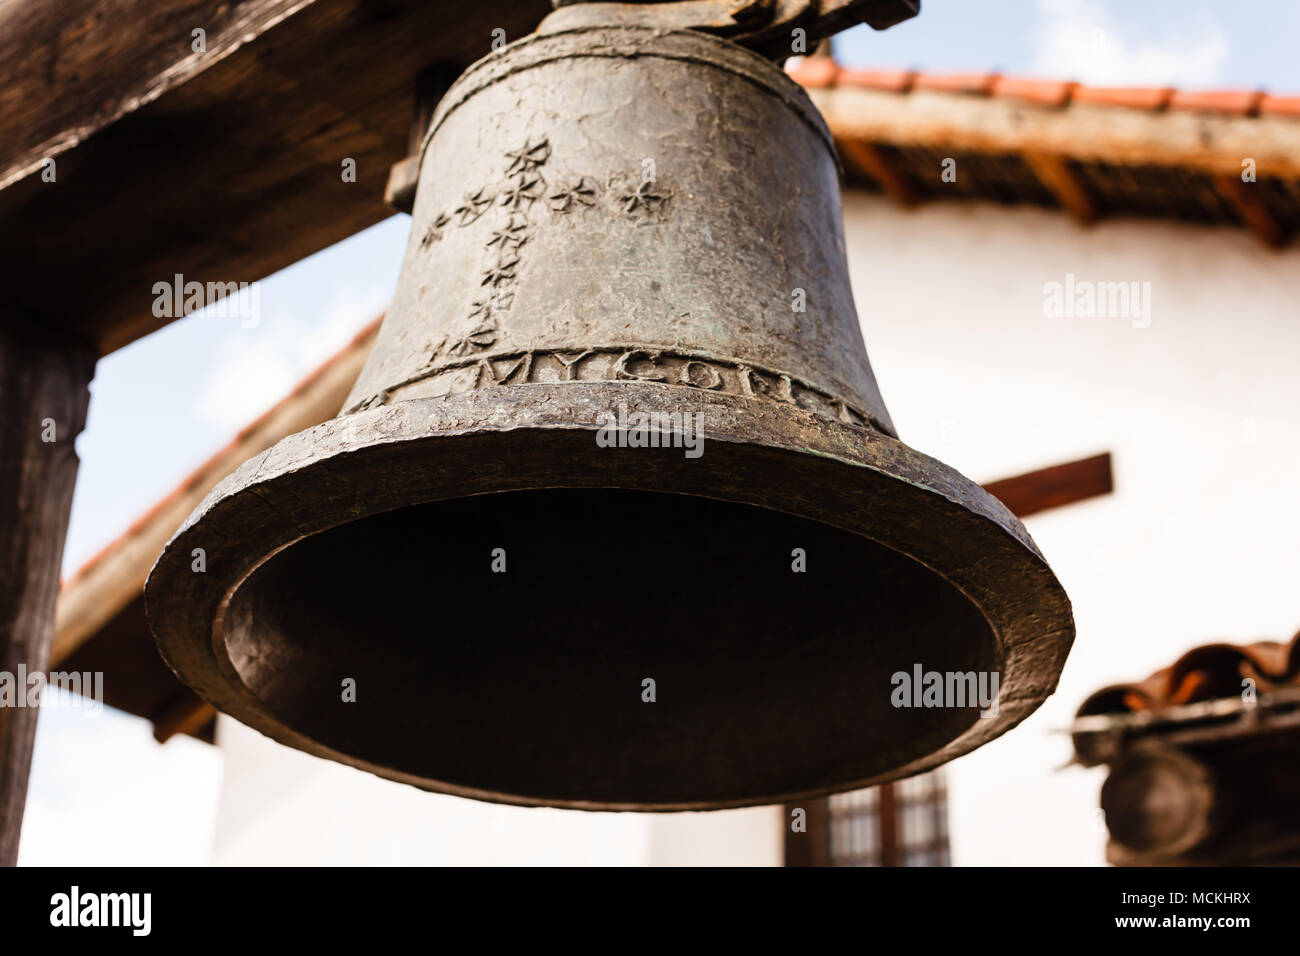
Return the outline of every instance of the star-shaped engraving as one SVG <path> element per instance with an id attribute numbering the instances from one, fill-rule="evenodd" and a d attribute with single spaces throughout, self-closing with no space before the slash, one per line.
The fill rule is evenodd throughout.
<path id="1" fill-rule="evenodd" d="M 485 324 L 477 327 L 460 340 L 449 350 L 450 354 L 462 356 L 489 348 L 497 341 L 498 331 L 494 324 Z"/>
<path id="2" fill-rule="evenodd" d="M 444 335 L 436 339 L 430 339 L 426 344 L 424 351 L 427 357 L 424 366 L 429 367 L 435 365 L 449 341 L 448 337 Z"/>
<path id="3" fill-rule="evenodd" d="M 512 213 L 509 222 L 502 227 L 494 229 L 487 243 L 488 247 L 495 247 L 500 250 L 516 250 L 528 240 L 528 221 L 522 214 Z"/>
<path id="4" fill-rule="evenodd" d="M 466 193 L 462 205 L 453 210 L 453 214 L 459 216 L 459 225 L 466 226 L 477 220 L 493 204 L 494 196 L 486 186 L 472 194 Z"/>
<path id="5" fill-rule="evenodd" d="M 504 250 L 495 264 L 484 271 L 481 285 L 498 286 L 516 279 L 516 268 L 519 263 L 519 256 Z"/>
<path id="6" fill-rule="evenodd" d="M 551 149 L 548 139 L 544 137 L 535 143 L 530 137 L 520 149 L 512 151 L 507 151 L 506 155 L 511 161 L 506 171 L 507 176 L 534 171 L 546 162 L 550 157 Z"/>
<path id="7" fill-rule="evenodd" d="M 650 214 L 660 211 L 671 195 L 667 191 L 657 189 L 653 181 L 641 181 L 633 191 L 619 197 L 624 206 L 624 211 L 630 214 L 635 214 L 640 211 Z"/>
<path id="8" fill-rule="evenodd" d="M 596 190 L 594 184 L 584 175 L 576 183 L 561 187 L 547 197 L 548 206 L 553 212 L 564 213 L 576 206 L 594 206 L 596 199 Z"/>
<path id="9" fill-rule="evenodd" d="M 504 189 L 501 194 L 501 205 L 514 210 L 527 209 L 536 201 L 542 197 L 545 185 L 540 175 L 532 172 L 516 174 L 513 182 Z"/>
<path id="10" fill-rule="evenodd" d="M 443 236 L 446 226 L 450 224 L 451 218 L 444 212 L 440 212 L 427 229 L 421 240 L 421 246 L 426 247 L 435 242 L 440 241 Z"/>
<path id="11" fill-rule="evenodd" d="M 481 324 L 487 323 L 495 314 L 508 312 L 513 302 L 514 293 L 506 289 L 494 289 L 488 297 L 474 301 L 471 305 L 469 317 Z"/>

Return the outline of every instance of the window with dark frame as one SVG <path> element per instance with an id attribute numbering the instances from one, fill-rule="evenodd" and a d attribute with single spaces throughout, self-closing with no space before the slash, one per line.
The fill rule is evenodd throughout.
<path id="1" fill-rule="evenodd" d="M 889 784 L 786 805 L 786 866 L 950 866 L 945 778 L 942 769 Z M 802 819 L 803 830 L 794 828 L 797 819 Z"/>

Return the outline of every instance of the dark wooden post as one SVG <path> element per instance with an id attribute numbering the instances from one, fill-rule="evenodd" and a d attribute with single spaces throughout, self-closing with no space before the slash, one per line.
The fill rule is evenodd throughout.
<path id="1" fill-rule="evenodd" d="M 785 831 L 785 866 L 799 866 L 825 867 L 831 865 L 830 798 L 812 798 L 801 802 L 784 805 L 783 824 Z M 797 832 L 792 829 L 792 811 L 803 809 L 805 826 L 803 831 Z"/>
<path id="2" fill-rule="evenodd" d="M 0 669 L 16 682 L 20 668 L 28 674 L 47 671 L 63 551 L 77 466 L 74 439 L 84 426 L 96 353 L 89 345 L 68 334 L 42 330 L 8 318 L 0 328 Z M 15 687 L 21 706 L 0 706 L 0 865 L 15 865 L 38 711 L 27 706 L 25 685 Z"/>
<path id="3" fill-rule="evenodd" d="M 901 858 L 897 792 L 893 783 L 886 783 L 879 786 L 879 809 L 881 852 L 881 865 L 889 867 L 901 866 Z"/>

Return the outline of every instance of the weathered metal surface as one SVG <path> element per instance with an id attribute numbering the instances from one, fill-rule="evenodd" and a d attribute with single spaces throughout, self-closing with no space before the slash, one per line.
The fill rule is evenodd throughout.
<path id="1" fill-rule="evenodd" d="M 812 51 L 819 41 L 863 22 L 880 31 L 919 14 L 921 0 L 658 0 L 554 0 L 556 12 L 543 21 L 537 32 L 550 32 L 615 24 L 663 29 L 694 29 L 718 35 L 777 60 Z"/>
<path id="2" fill-rule="evenodd" d="M 584 1 L 572 4 L 557 4 L 557 11 L 544 20 L 538 32 L 551 32 L 617 24 L 621 26 L 639 26 L 662 29 L 692 29 L 727 37 L 743 43 L 757 32 L 768 39 L 776 31 L 791 29 L 793 25 L 806 20 L 816 12 L 816 0 L 782 0 L 778 7 L 776 0 L 666 0 L 662 2 L 631 3 L 614 0 L 607 2 Z"/>
<path id="3" fill-rule="evenodd" d="M 373 355 L 351 395 L 350 410 L 505 381 L 664 381 L 811 407 L 835 417 L 893 432 L 867 360 L 846 275 L 835 159 L 828 130 L 801 90 L 779 71 L 749 52 L 693 33 L 614 28 L 536 36 L 513 46 L 510 56 L 489 57 L 466 72 L 443 100 L 432 122 L 421 164 L 422 187 L 402 279 Z"/>
<path id="4" fill-rule="evenodd" d="M 449 91 L 429 126 L 403 276 L 373 353 L 339 418 L 285 439 L 219 484 L 167 547 L 146 587 L 150 619 L 164 656 L 184 681 L 218 707 L 284 743 L 423 788 L 506 802 L 598 809 L 704 809 L 772 802 L 890 780 L 940 764 L 1010 729 L 1051 694 L 1074 633 L 1068 600 L 1017 519 L 974 483 L 897 441 L 871 372 L 848 285 L 834 154 L 823 123 L 799 88 L 761 56 L 700 33 L 625 27 L 576 30 L 527 38 L 477 63 Z M 894 707 L 891 674 L 925 670 L 999 674 L 996 713 L 981 719 L 978 706 Z M 601 420 L 617 412 L 678 414 L 702 427 L 703 455 L 686 458 L 681 448 L 608 448 L 596 442 Z M 356 681 L 357 701 L 341 700 L 342 682 Z M 207 570 L 191 570 L 200 547 Z"/>

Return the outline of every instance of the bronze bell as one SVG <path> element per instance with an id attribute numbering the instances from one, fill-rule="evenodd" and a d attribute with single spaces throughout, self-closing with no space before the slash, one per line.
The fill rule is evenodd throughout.
<path id="1" fill-rule="evenodd" d="M 742 47 L 702 33 L 627 26 L 541 31 L 492 53 L 465 72 L 440 102 L 424 140 L 411 235 L 397 291 L 371 357 L 339 417 L 285 439 L 223 480 L 166 547 L 147 584 L 148 611 L 162 654 L 181 679 L 220 709 L 284 744 L 430 790 L 511 803 L 626 810 L 708 809 L 778 802 L 912 775 L 977 747 L 1020 722 L 1053 691 L 1074 633 L 1069 601 L 1020 522 L 974 482 L 898 441 L 870 368 L 848 283 L 836 156 L 826 125 L 802 90 L 780 68 Z M 900 700 L 897 676 L 995 674 L 995 706 Z M 193 549 L 206 551 L 206 573 L 191 571 Z"/>

